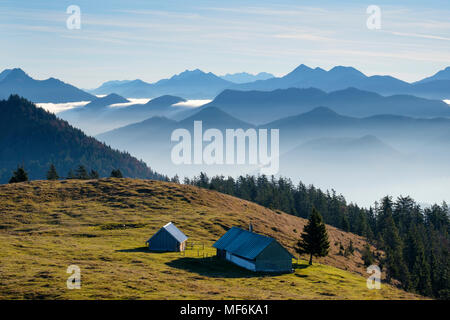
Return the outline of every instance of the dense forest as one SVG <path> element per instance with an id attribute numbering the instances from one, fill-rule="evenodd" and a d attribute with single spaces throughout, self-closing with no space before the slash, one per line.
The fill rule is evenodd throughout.
<path id="1" fill-rule="evenodd" d="M 442 299 L 450 299 L 449 214 L 449 207 L 445 202 L 440 205 L 434 205 L 428 208 L 421 208 L 411 197 L 399 197 L 395 201 L 388 195 L 368 209 L 346 201 L 342 195 L 337 195 L 334 190 L 324 192 L 312 185 L 306 186 L 302 183 L 294 185 L 290 179 L 261 176 L 241 176 L 237 179 L 221 176 L 209 177 L 203 173 L 192 179 L 185 178 L 184 183 L 214 190 L 254 202 L 272 209 L 277 209 L 306 219 L 315 207 L 318 210 L 326 223 L 344 230 L 367 237 L 369 241 L 387 254 L 381 261 L 380 267 L 386 271 L 388 281 L 394 279 L 399 280 L 403 289 Z"/>
<path id="2" fill-rule="evenodd" d="M 45 179 L 47 171 L 52 163 L 61 177 L 67 177 L 70 170 L 82 165 L 93 169 L 101 176 L 109 176 L 112 170 L 119 168 L 125 177 L 156 179 L 165 179 L 167 178 L 153 171 L 143 162 L 138 160 L 127 153 L 115 150 L 91 137 L 85 135 L 82 131 L 71 126 L 65 121 L 58 118 L 53 114 L 37 107 L 32 103 L 16 95 L 11 95 L 9 99 L 0 101 L 0 183 L 6 183 L 18 165 L 23 166 L 28 173 L 30 179 Z"/>

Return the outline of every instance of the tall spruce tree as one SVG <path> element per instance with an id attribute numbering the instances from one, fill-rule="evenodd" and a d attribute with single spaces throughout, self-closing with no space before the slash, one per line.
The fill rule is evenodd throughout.
<path id="1" fill-rule="evenodd" d="M 79 165 L 75 173 L 75 178 L 78 179 L 86 180 L 90 178 L 89 177 L 88 173 L 86 169 L 83 165 Z"/>
<path id="2" fill-rule="evenodd" d="M 408 289 L 410 284 L 409 281 L 409 274 L 408 269 L 404 261 L 403 252 L 403 241 L 399 235 L 398 230 L 393 219 L 391 215 L 384 217 L 382 234 L 384 242 L 384 250 L 386 254 L 385 262 L 387 267 L 387 280 L 390 281 L 394 278 L 401 281 L 403 288 Z"/>
<path id="3" fill-rule="evenodd" d="M 49 169 L 47 173 L 47 180 L 58 180 L 59 178 L 59 176 L 54 165 L 52 164 L 51 164 Z"/>
<path id="4" fill-rule="evenodd" d="M 419 293 L 428 296 L 432 294 L 432 289 L 430 273 L 430 268 L 425 256 L 425 250 L 423 244 L 418 240 L 416 240 L 415 247 L 415 261 L 411 272 L 412 276 L 411 283 L 412 287 Z"/>
<path id="5" fill-rule="evenodd" d="M 23 166 L 19 166 L 16 171 L 13 172 L 13 176 L 10 178 L 9 183 L 15 183 L 28 181 L 28 175 Z"/>
<path id="6" fill-rule="evenodd" d="M 307 223 L 305 226 L 301 238 L 298 243 L 297 252 L 301 254 L 310 254 L 309 264 L 312 265 L 313 256 L 319 257 L 323 257 L 328 255 L 329 249 L 329 242 L 326 227 L 320 214 L 314 207 Z"/>

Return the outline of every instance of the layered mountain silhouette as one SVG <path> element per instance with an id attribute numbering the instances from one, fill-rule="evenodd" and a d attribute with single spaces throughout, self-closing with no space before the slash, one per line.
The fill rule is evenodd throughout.
<path id="1" fill-rule="evenodd" d="M 70 126 L 67 122 L 59 119 L 53 114 L 37 107 L 26 99 L 13 95 L 7 100 L 0 101 L 0 156 L 0 183 L 6 183 L 18 165 L 23 165 L 28 172 L 31 179 L 44 179 L 50 164 L 54 164 L 60 176 L 65 177 L 71 169 L 75 169 L 79 165 L 83 165 L 87 168 L 96 170 L 102 176 L 108 176 L 113 169 L 120 169 L 124 175 L 128 177 L 159 179 L 163 177 L 153 171 L 144 163 L 126 153 L 117 151 L 91 137 L 86 136 L 83 132 Z"/>
<path id="2" fill-rule="evenodd" d="M 127 103 L 130 101 L 116 94 L 113 93 L 103 97 L 99 97 L 95 99 L 86 105 L 81 109 L 77 109 L 77 111 L 98 111 L 110 105 L 122 103 Z"/>
<path id="3" fill-rule="evenodd" d="M 212 106 L 219 108 L 240 119 L 260 124 L 283 117 L 294 115 L 309 111 L 318 106 L 325 106 L 343 115 L 362 117 L 380 114 L 389 114 L 416 117 L 450 117 L 450 109 L 446 103 L 436 100 L 431 100 L 408 95 L 383 96 L 377 93 L 351 88 L 328 93 L 324 91 L 314 88 L 303 89 L 297 88 L 289 88 L 270 91 L 249 91 L 225 90 L 211 102 L 201 108 Z"/>
<path id="4" fill-rule="evenodd" d="M 155 168 L 165 173 L 173 174 L 177 172 L 177 167 L 182 173 L 194 171 L 192 166 L 179 168 L 171 163 L 170 154 L 174 143 L 170 142 L 171 134 L 175 129 L 184 128 L 193 134 L 194 121 L 201 120 L 203 125 L 203 130 L 214 128 L 221 130 L 224 135 L 226 129 L 278 129 L 280 136 L 280 150 L 284 162 L 283 166 L 295 168 L 297 164 L 301 162 L 322 157 L 319 162 L 326 163 L 334 160 L 347 164 L 349 159 L 359 159 L 361 165 L 369 158 L 396 161 L 396 166 L 401 159 L 400 154 L 410 154 L 419 152 L 424 145 L 437 140 L 450 132 L 450 119 L 446 118 L 423 119 L 394 115 L 378 115 L 361 118 L 347 116 L 339 114 L 327 107 L 317 107 L 310 111 L 298 115 L 287 117 L 254 127 L 250 122 L 240 120 L 218 108 L 210 106 L 206 108 L 198 108 L 196 113 L 180 121 L 175 120 L 164 117 L 155 117 L 98 135 L 97 138 L 116 148 L 129 151 L 148 162 L 154 164 Z M 212 166 L 199 166 L 195 168 L 197 173 L 203 170 L 216 172 Z M 294 171 L 290 170 L 288 174 L 294 174 Z"/>
<path id="5" fill-rule="evenodd" d="M 242 73 L 227 74 L 219 77 L 225 80 L 235 83 L 246 83 L 255 81 L 260 80 L 266 80 L 274 77 L 275 76 L 271 74 L 266 72 L 261 72 L 257 74 L 252 74 L 244 72 L 240 72 Z"/>
<path id="6" fill-rule="evenodd" d="M 352 137 L 359 137 L 367 135 L 372 135 L 377 137 L 406 151 L 417 150 L 422 144 L 427 143 L 436 139 L 449 131 L 450 127 L 450 118 L 433 118 L 429 119 L 392 115 L 378 115 L 361 118 L 352 117 L 341 115 L 330 109 L 325 107 L 319 107 L 307 112 L 299 115 L 288 117 L 267 123 L 260 126 L 261 128 L 280 129 L 281 145 L 282 150 L 289 150 L 300 144 L 312 139 L 331 137 L 337 138 Z"/>
<path id="7" fill-rule="evenodd" d="M 248 83 L 234 85 L 231 89 L 242 90 L 258 90 L 269 91 L 278 89 L 297 88 L 307 88 L 314 87 L 328 92 L 340 90 L 352 87 L 364 90 L 376 92 L 383 95 L 408 94 L 434 99 L 444 100 L 450 98 L 450 87 L 448 83 L 444 83 L 429 81 L 428 86 L 422 86 L 421 83 L 409 83 L 395 78 L 391 76 L 376 75 L 372 76 L 367 76 L 361 72 L 352 67 L 337 66 L 327 71 L 321 68 L 311 68 L 303 64 L 284 76 L 265 80 L 260 80 Z M 433 76 L 442 81 L 447 73 L 447 69 Z"/>
<path id="8" fill-rule="evenodd" d="M 98 88 L 90 91 L 94 94 L 103 94 L 116 93 L 129 98 L 146 98 L 157 97 L 163 95 L 170 95 L 181 96 L 190 99 L 203 99 L 212 98 L 226 88 L 234 83 L 223 79 L 211 73 L 206 73 L 198 69 L 191 71 L 187 70 L 168 79 L 163 79 L 154 83 L 147 83 L 141 80 L 125 81 L 111 81 L 104 84 Z"/>
<path id="9" fill-rule="evenodd" d="M 152 117 L 143 121 L 129 125 L 116 129 L 97 135 L 100 140 L 115 145 L 120 148 L 125 148 L 126 144 L 121 146 L 116 144 L 119 139 L 127 144 L 131 141 L 144 141 L 149 136 L 149 132 L 153 134 L 157 132 L 165 137 L 162 143 L 170 144 L 170 135 L 174 129 L 183 128 L 193 131 L 194 121 L 201 121 L 204 130 L 211 128 L 221 129 L 234 128 L 241 128 L 245 129 L 254 127 L 254 125 L 240 120 L 228 114 L 217 108 L 211 107 L 202 110 L 191 116 L 181 121 L 177 121 L 163 117 Z M 162 141 L 149 141 L 149 143 L 155 142 L 159 143 Z"/>
<path id="10" fill-rule="evenodd" d="M 24 97 L 36 103 L 59 103 L 83 101 L 91 101 L 96 97 L 71 85 L 54 78 L 50 78 L 46 80 L 36 80 L 27 75 L 23 70 L 19 68 L 14 69 L 7 69 L 0 73 L 0 99 L 6 99 L 12 94 L 16 94 Z"/>
<path id="11" fill-rule="evenodd" d="M 90 101 L 96 98 L 91 94 L 104 95 L 115 93 L 127 98 L 151 98 L 163 95 L 181 96 L 188 99 L 208 99 L 213 98 L 226 89 L 246 91 L 254 90 L 259 91 L 272 91 L 277 89 L 300 88 L 317 88 L 327 92 L 342 90 L 351 87 L 366 91 L 370 91 L 385 95 L 405 94 L 439 100 L 450 99 L 450 66 L 434 75 L 414 83 L 409 83 L 390 76 L 377 75 L 373 76 L 367 76 L 353 67 L 337 66 L 327 71 L 321 68 L 311 68 L 303 64 L 281 77 L 275 77 L 268 73 L 262 72 L 256 75 L 246 73 L 228 74 L 221 77 L 198 70 L 187 70 L 168 79 L 163 79 L 154 83 L 148 83 L 138 79 L 134 80 L 115 80 L 106 82 L 89 93 L 54 78 L 50 78 L 46 80 L 36 80 L 31 78 L 22 69 L 7 69 L 0 73 L 0 98 L 6 98 L 11 94 L 18 94 L 38 103 L 59 103 L 81 101 Z"/>
<path id="12" fill-rule="evenodd" d="M 400 161 L 402 156 L 399 152 L 389 145 L 373 135 L 365 135 L 357 138 L 339 137 L 316 138 L 305 142 L 291 150 L 283 155 L 281 160 L 283 172 L 295 171 L 295 164 L 302 163 L 310 165 L 314 163 L 319 164 L 318 168 L 327 166 L 336 167 L 341 167 L 344 165 L 348 165 L 361 168 L 370 163 L 377 162 L 381 164 L 396 162 Z"/>
<path id="13" fill-rule="evenodd" d="M 123 107 L 119 106 L 110 106 L 119 103 L 127 103 L 128 100 L 116 94 L 111 94 L 105 97 L 97 99 L 85 106 L 71 109 L 57 114 L 61 118 L 68 121 L 73 125 L 89 134 L 96 134 L 107 131 L 146 119 L 154 116 L 171 117 L 184 110 L 191 109 L 188 107 L 176 104 L 187 101 L 180 97 L 166 95 L 151 100 L 145 104 L 136 104 L 128 105 Z"/>
<path id="14" fill-rule="evenodd" d="M 149 119 L 104 133 L 96 136 L 100 140 L 120 150 L 126 150 L 150 163 L 157 163 L 160 169 L 170 175 L 178 174 L 189 175 L 193 175 L 197 174 L 202 170 L 202 166 L 184 166 L 181 168 L 173 164 L 171 158 L 171 148 L 177 143 L 171 141 L 172 132 L 177 129 L 185 129 L 189 131 L 193 139 L 194 131 L 194 121 L 201 121 L 203 132 L 211 128 L 220 130 L 225 137 L 225 129 L 246 129 L 254 127 L 253 125 L 235 118 L 229 115 L 217 108 L 211 107 L 212 108 L 203 109 L 186 119 L 179 121 L 172 120 L 165 117 L 153 117 Z M 230 174 L 238 174 L 242 168 L 231 166 L 211 167 L 208 168 L 215 173 Z"/>

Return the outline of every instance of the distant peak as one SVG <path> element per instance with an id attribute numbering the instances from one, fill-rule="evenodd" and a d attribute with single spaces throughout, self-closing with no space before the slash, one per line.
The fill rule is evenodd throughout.
<path id="1" fill-rule="evenodd" d="M 108 99 L 113 99 L 122 100 L 123 102 L 128 101 L 128 100 L 121 96 L 115 93 L 111 93 L 104 97 L 99 98 L 99 99 L 110 100 Z"/>
<path id="2" fill-rule="evenodd" d="M 98 97 L 84 107 L 84 110 L 96 109 L 100 107 L 104 107 L 109 105 L 121 103 L 125 103 L 129 102 L 128 100 L 118 94 L 112 93 L 108 95 L 103 97 Z"/>
<path id="3" fill-rule="evenodd" d="M 242 122 L 242 121 L 234 117 L 217 107 L 213 106 L 207 106 L 209 107 L 200 108 L 200 110 L 192 116 L 187 118 L 182 121 L 185 122 L 190 122 L 194 120 L 219 120 L 219 118 L 222 123 L 225 121 L 233 121 Z"/>
<path id="4" fill-rule="evenodd" d="M 333 73 L 352 74 L 362 76 L 364 76 L 364 74 L 358 70 L 353 67 L 345 66 L 336 66 L 329 70 L 329 72 Z"/>
<path id="5" fill-rule="evenodd" d="M 22 69 L 18 68 L 14 68 L 12 69 L 7 69 L 3 71 L 0 75 L 1 75 L 1 79 L 11 79 L 9 80 L 16 79 L 26 79 L 30 78 Z"/>
<path id="6" fill-rule="evenodd" d="M 185 102 L 186 101 L 184 98 L 176 96 L 168 95 L 164 95 L 150 100 L 147 104 L 148 105 L 158 104 L 171 105 L 181 102 Z"/>
<path id="7" fill-rule="evenodd" d="M 298 66 L 294 71 L 302 71 L 311 70 L 313 69 L 309 67 L 304 64 L 302 64 Z"/>
<path id="8" fill-rule="evenodd" d="M 306 113 L 307 114 L 315 114 L 315 115 L 319 114 L 323 115 L 327 114 L 332 115 L 337 115 L 337 113 L 329 108 L 328 107 L 320 106 L 319 106 Z"/>
<path id="9" fill-rule="evenodd" d="M 206 73 L 201 70 L 197 68 L 197 69 L 192 70 L 188 70 L 188 69 L 179 74 L 180 75 L 195 74 L 204 74 Z"/>
<path id="10" fill-rule="evenodd" d="M 27 75 L 26 74 L 21 68 L 12 68 L 14 69 L 10 69 L 10 74 L 23 74 Z"/>

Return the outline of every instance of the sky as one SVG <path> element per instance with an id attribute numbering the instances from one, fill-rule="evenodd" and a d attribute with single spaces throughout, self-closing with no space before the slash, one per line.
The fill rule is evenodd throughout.
<path id="1" fill-rule="evenodd" d="M 450 65 L 450 0 L 406 1 L 357 0 L 347 1 L 317 1 L 285 0 L 267 1 L 225 0 L 221 1 L 187 0 L 99 0 L 95 1 L 75 0 L 0 0 L 0 69 L 20 67 L 35 79 L 57 78 L 82 88 L 93 88 L 108 80 L 139 79 L 150 82 L 169 77 L 185 70 L 199 69 L 220 75 L 237 72 L 257 73 L 263 71 L 282 76 L 301 64 L 328 69 L 336 65 L 353 66 L 368 75 L 388 74 L 406 81 L 416 81 Z M 68 29 L 66 23 L 70 15 L 66 11 L 70 5 L 77 5 L 81 11 L 81 29 Z M 380 29 L 368 29 L 368 5 L 377 5 L 380 9 Z"/>

